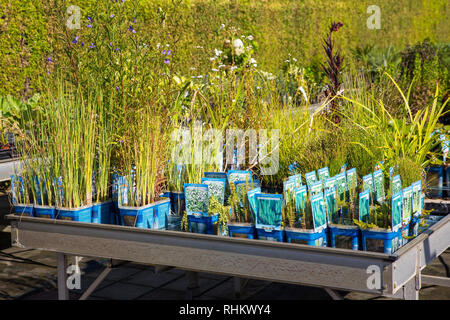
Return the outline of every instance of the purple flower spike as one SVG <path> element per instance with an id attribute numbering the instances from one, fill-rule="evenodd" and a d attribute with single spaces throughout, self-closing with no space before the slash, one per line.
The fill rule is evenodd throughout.
<path id="1" fill-rule="evenodd" d="M 88 16 L 87 19 L 91 22 L 92 22 L 92 18 Z"/>
<path id="2" fill-rule="evenodd" d="M 110 41 L 109 46 L 113 47 L 112 46 L 112 43 Z"/>
<path id="3" fill-rule="evenodd" d="M 78 42 L 78 38 L 80 37 L 76 36 L 73 40 L 72 43 L 76 44 Z"/>
<path id="4" fill-rule="evenodd" d="M 114 14 L 112 14 L 111 13 L 110 18 L 113 18 L 114 16 Z"/>
<path id="5" fill-rule="evenodd" d="M 171 52 L 173 51 L 169 50 L 167 51 L 167 55 L 171 55 Z"/>
<path id="6" fill-rule="evenodd" d="M 84 42 L 82 42 L 80 43 L 81 47 L 84 47 Z"/>
<path id="7" fill-rule="evenodd" d="M 119 87 L 117 86 L 115 87 L 116 91 L 119 91 Z"/>
<path id="8" fill-rule="evenodd" d="M 91 43 L 90 47 L 91 49 L 95 47 L 94 43 Z"/>
<path id="9" fill-rule="evenodd" d="M 162 55 L 165 55 L 166 54 L 166 50 L 163 50 L 162 53 Z"/>
<path id="10" fill-rule="evenodd" d="M 133 20 L 133 23 L 136 23 L 136 18 L 133 18 L 132 22 Z"/>
<path id="11" fill-rule="evenodd" d="M 116 53 L 118 50 L 119 52 L 119 48 L 115 48 Z"/>
<path id="12" fill-rule="evenodd" d="M 89 28 L 92 28 L 92 25 L 89 24 L 85 27 Z"/>
<path id="13" fill-rule="evenodd" d="M 170 60 L 169 59 L 165 59 L 164 62 L 165 64 L 169 64 Z"/>
<path id="14" fill-rule="evenodd" d="M 133 33 L 137 33 L 136 32 L 132 26 L 130 25 L 128 29 L 130 31 Z"/>
<path id="15" fill-rule="evenodd" d="M 53 62 L 51 58 L 52 57 L 48 57 L 47 61 L 50 63 Z"/>

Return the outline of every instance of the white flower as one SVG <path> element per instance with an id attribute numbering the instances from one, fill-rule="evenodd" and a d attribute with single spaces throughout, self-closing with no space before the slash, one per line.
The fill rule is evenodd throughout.
<path id="1" fill-rule="evenodd" d="M 159 49 L 161 45 L 160 43 L 157 43 L 156 48 Z"/>
<path id="2" fill-rule="evenodd" d="M 225 66 L 226 65 L 222 64 L 217 67 L 219 68 L 224 68 Z"/>
<path id="3" fill-rule="evenodd" d="M 231 70 L 235 70 L 237 67 L 238 66 L 233 66 L 229 69 Z"/>
<path id="4" fill-rule="evenodd" d="M 190 70 L 192 71 L 197 69 L 195 67 L 191 67 Z"/>
<path id="5" fill-rule="evenodd" d="M 255 64 L 258 62 L 253 58 L 250 59 L 250 64 Z"/>
<path id="6" fill-rule="evenodd" d="M 297 62 L 297 59 L 295 58 L 292 59 L 294 60 L 292 61 Z"/>
<path id="7" fill-rule="evenodd" d="M 222 51 L 215 49 L 214 48 L 215 54 L 215 56 L 218 57 L 222 54 Z"/>
<path id="8" fill-rule="evenodd" d="M 236 38 L 233 42 L 233 48 L 235 52 L 236 56 L 240 56 L 244 51 L 244 45 L 242 41 L 243 40 L 237 39 Z"/>
<path id="9" fill-rule="evenodd" d="M 214 68 L 210 69 L 214 72 L 218 72 L 219 70 Z"/>
<path id="10" fill-rule="evenodd" d="M 246 38 L 251 41 L 253 40 L 253 36 L 251 35 L 250 35 Z"/>
<path id="11" fill-rule="evenodd" d="M 290 63 L 290 60 L 285 60 L 286 63 Z"/>
<path id="12" fill-rule="evenodd" d="M 258 86 L 257 85 L 256 89 L 259 90 L 262 88 Z"/>
<path id="13" fill-rule="evenodd" d="M 219 30 L 222 30 L 225 26 L 226 25 L 222 23 L 220 26 Z"/>
<path id="14" fill-rule="evenodd" d="M 196 77 L 199 79 L 202 79 L 204 77 L 201 75 Z"/>
<path id="15" fill-rule="evenodd" d="M 213 61 L 217 58 L 215 57 L 210 57 L 209 60 L 211 61 Z"/>

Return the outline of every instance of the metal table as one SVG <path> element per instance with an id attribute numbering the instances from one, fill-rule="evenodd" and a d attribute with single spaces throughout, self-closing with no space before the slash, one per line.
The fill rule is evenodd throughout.
<path id="1" fill-rule="evenodd" d="M 60 299 L 68 299 L 66 280 L 66 255 L 107 258 L 154 265 L 177 267 L 189 271 L 188 279 L 193 287 L 196 283 L 196 272 L 213 273 L 243 278 L 264 280 L 325 288 L 333 298 L 340 298 L 333 290 L 355 291 L 405 299 L 417 299 L 422 283 L 450 286 L 450 278 L 421 275 L 421 270 L 450 246 L 450 214 L 443 218 L 423 233 L 392 254 L 348 250 L 335 248 L 315 247 L 305 245 L 216 236 L 173 231 L 144 229 L 112 225 L 95 224 L 8 215 L 11 225 L 12 246 L 58 252 L 58 294 Z M 83 295 L 82 300 L 88 296 L 109 272 L 108 267 Z"/>

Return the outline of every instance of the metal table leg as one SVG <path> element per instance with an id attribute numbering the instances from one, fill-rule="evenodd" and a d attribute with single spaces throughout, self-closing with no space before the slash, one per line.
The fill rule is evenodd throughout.
<path id="1" fill-rule="evenodd" d="M 67 274 L 66 272 L 67 268 L 67 264 L 66 255 L 63 253 L 57 253 L 57 262 L 58 284 L 58 299 L 61 300 L 68 300 L 69 298 L 69 294 L 67 284 Z"/>

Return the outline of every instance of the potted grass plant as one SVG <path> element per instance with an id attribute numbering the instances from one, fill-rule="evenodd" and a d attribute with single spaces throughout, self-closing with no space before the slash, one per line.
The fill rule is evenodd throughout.
<path id="1" fill-rule="evenodd" d="M 296 243 L 314 246 L 327 246 L 326 222 L 322 192 L 311 196 L 311 192 L 308 192 L 306 186 L 301 186 L 285 194 L 285 203 L 283 212 L 284 228 L 286 236 L 286 241 L 290 243 Z M 323 203 L 316 205 L 313 209 L 313 205 L 312 199 L 314 199 L 314 204 L 319 201 Z"/>
<path id="2" fill-rule="evenodd" d="M 101 92 L 98 97 L 97 112 L 97 116 L 98 130 L 96 142 L 96 153 L 94 161 L 94 169 L 92 219 L 92 223 L 115 224 L 118 221 L 112 198 L 111 182 L 112 176 L 110 171 L 111 163 L 114 128 L 112 113 L 112 100 L 108 105 L 103 99 Z"/>
<path id="3" fill-rule="evenodd" d="M 166 198 L 159 199 L 164 182 L 164 167 L 166 155 L 167 136 L 162 118 L 155 113 L 150 106 L 144 106 L 127 115 L 128 128 L 124 135 L 122 144 L 120 149 L 122 166 L 122 178 L 119 187 L 119 208 L 122 225 L 142 228 L 159 229 L 167 229 L 168 217 L 170 209 L 170 199 Z"/>
<path id="4" fill-rule="evenodd" d="M 228 230 L 231 237 L 235 236 L 253 239 L 255 238 L 255 215 L 256 207 L 255 196 L 257 193 L 261 193 L 261 188 L 258 182 L 247 179 L 244 181 L 234 181 L 235 188 L 232 189 L 229 201 L 231 208 L 231 214 L 230 221 L 228 223 Z"/>

